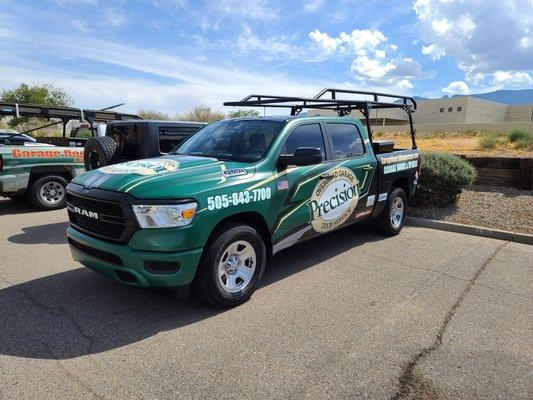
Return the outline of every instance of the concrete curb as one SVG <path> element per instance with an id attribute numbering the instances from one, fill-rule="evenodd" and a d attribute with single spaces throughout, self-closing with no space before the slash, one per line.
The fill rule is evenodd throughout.
<path id="1" fill-rule="evenodd" d="M 533 235 L 506 231 L 489 228 L 453 223 L 443 221 L 431 220 L 422 218 L 406 217 L 405 224 L 410 226 L 421 227 L 459 233 L 485 237 L 533 245 Z"/>

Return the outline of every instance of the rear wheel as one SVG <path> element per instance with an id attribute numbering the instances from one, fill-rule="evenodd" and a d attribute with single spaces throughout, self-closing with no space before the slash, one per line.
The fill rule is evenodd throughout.
<path id="1" fill-rule="evenodd" d="M 105 136 L 101 137 L 91 138 L 87 140 L 84 149 L 84 164 L 87 171 L 93 170 L 108 165 L 117 163 L 121 161 L 118 146 L 114 139 L 110 137 Z"/>
<path id="2" fill-rule="evenodd" d="M 199 268 L 194 287 L 197 294 L 206 301 L 219 307 L 232 307 L 247 301 L 255 290 L 264 272 L 266 260 L 266 252 L 265 245 L 261 236 L 256 230 L 249 226 L 242 224 L 229 224 L 221 229 L 214 235 L 214 239 L 206 246 Z"/>
<path id="3" fill-rule="evenodd" d="M 397 235 L 401 230 L 404 224 L 407 208 L 407 197 L 404 190 L 396 187 L 391 192 L 388 196 L 386 204 L 384 209 L 376 221 L 376 227 L 379 232 L 388 235 Z"/>
<path id="4" fill-rule="evenodd" d="M 66 179 L 61 176 L 55 175 L 47 175 L 39 178 L 33 182 L 28 193 L 28 198 L 31 204 L 42 210 L 54 210 L 64 208 L 66 205 L 66 187 L 68 183 Z"/>

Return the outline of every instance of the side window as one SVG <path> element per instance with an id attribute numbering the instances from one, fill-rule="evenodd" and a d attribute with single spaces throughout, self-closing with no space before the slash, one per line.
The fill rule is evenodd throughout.
<path id="1" fill-rule="evenodd" d="M 161 127 L 158 129 L 159 135 L 159 145 L 161 153 L 168 153 L 170 152 L 187 138 L 189 134 L 182 132 L 177 132 L 176 130 L 169 128 Z"/>
<path id="2" fill-rule="evenodd" d="M 342 124 L 328 123 L 326 126 L 333 145 L 333 158 L 338 159 L 354 157 L 360 156 L 364 154 L 364 148 L 361 136 L 356 126 L 349 124 Z"/>
<path id="3" fill-rule="evenodd" d="M 325 147 L 321 129 L 319 124 L 308 124 L 306 125 L 298 126 L 290 133 L 284 144 L 281 154 L 288 155 L 294 154 L 295 150 L 300 147 L 305 147 L 320 148 L 324 160 L 325 158 Z"/>

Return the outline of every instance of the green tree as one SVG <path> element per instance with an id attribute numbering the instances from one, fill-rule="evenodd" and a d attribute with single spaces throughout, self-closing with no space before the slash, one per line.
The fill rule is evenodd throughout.
<path id="1" fill-rule="evenodd" d="M 0 101 L 8 103 L 35 104 L 50 106 L 67 107 L 71 105 L 72 99 L 64 89 L 56 87 L 51 83 L 34 83 L 30 84 L 22 83 L 17 88 L 10 90 L 3 90 L 0 94 Z M 30 118 L 24 117 L 20 118 L 13 118 L 8 122 L 9 126 L 14 127 L 24 122 L 28 122 Z"/>
<path id="2" fill-rule="evenodd" d="M 155 110 L 145 109 L 140 109 L 137 114 L 138 115 L 142 118 L 148 120 L 170 120 L 171 118 L 169 115 L 163 112 Z"/>
<path id="3" fill-rule="evenodd" d="M 258 117 L 260 116 L 260 112 L 256 110 L 252 109 L 238 109 L 240 110 L 235 110 L 228 113 L 228 117 L 231 118 L 254 117 Z"/>
<path id="4" fill-rule="evenodd" d="M 206 105 L 195 105 L 188 110 L 184 113 L 176 116 L 178 120 L 186 121 L 207 122 L 212 122 L 224 119 L 225 115 L 223 112 L 217 111 Z"/>

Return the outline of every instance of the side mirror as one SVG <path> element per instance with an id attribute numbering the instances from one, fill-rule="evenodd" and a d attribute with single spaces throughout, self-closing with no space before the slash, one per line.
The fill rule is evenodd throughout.
<path id="1" fill-rule="evenodd" d="M 303 166 L 317 164 L 321 163 L 323 159 L 322 154 L 319 148 L 300 147 L 295 150 L 294 155 L 280 155 L 278 159 L 278 167 L 285 167 L 289 165 Z"/>

